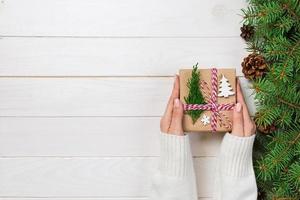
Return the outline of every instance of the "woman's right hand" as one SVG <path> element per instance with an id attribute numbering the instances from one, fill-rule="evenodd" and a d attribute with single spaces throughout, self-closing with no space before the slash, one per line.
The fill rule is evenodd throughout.
<path id="1" fill-rule="evenodd" d="M 254 122 L 251 118 L 246 104 L 245 102 L 239 81 L 237 81 L 237 102 L 233 111 L 233 123 L 232 132 L 231 134 L 236 136 L 243 137 L 248 137 L 256 133 L 256 126 Z"/>

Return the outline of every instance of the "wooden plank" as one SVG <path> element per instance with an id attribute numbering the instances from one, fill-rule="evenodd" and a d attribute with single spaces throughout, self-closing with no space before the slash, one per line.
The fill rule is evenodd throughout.
<path id="1" fill-rule="evenodd" d="M 61 78 L 33 78 L 29 79 L 25 78 L 0 78 L 0 116 L 160 116 L 163 112 L 173 84 L 173 78 L 155 78 L 141 77 L 139 78 L 69 78 L 65 79 Z M 247 82 L 243 80 L 243 87 L 248 90 Z M 248 95 L 248 91 L 244 93 Z"/>
<path id="2" fill-rule="evenodd" d="M 38 197 L 26 198 L 20 197 L 16 198 L 4 197 L 1 198 L 0 196 L 0 200 L 46 200 L 70 200 L 70 198 L 72 199 L 81 200 L 146 200 L 149 198 L 145 197 L 146 198 L 140 197 L 142 198 L 136 197 L 119 197 L 113 198 L 105 197 L 101 198 L 97 197 L 84 197 L 86 198 L 71 197 L 63 198 L 59 197 Z M 199 200 L 212 200 L 212 198 L 201 198 L 200 196 Z"/>
<path id="3" fill-rule="evenodd" d="M 73 196 L 82 197 L 116 197 L 120 196 L 143 197 L 149 193 L 150 184 L 150 180 L 157 163 L 157 158 L 131 158 L 126 158 L 0 158 L 0 196 L 13 196 L 30 197 L 34 196 L 61 197 Z M 199 197 L 212 197 L 213 188 L 211 187 L 214 181 L 214 168 L 215 158 L 198 158 L 194 160 L 198 182 L 198 191 Z"/>
<path id="4" fill-rule="evenodd" d="M 112 38 L 22 38 L 7 38 L 5 37 L 0 40 L 0 76 L 172 76 L 179 68 L 186 67 L 190 67 L 198 61 L 200 66 L 206 67 L 217 66 L 224 68 L 236 68 L 238 76 L 242 75 L 240 63 L 246 54 L 244 41 L 239 38 Z"/>
<path id="5" fill-rule="evenodd" d="M 85 79 L 70 78 L 66 79 L 58 78 L 45 79 L 41 78 L 28 79 L 20 78 L 15 79 L 7 78 L 0 79 L 0 110 L 1 116 L 93 116 L 158 116 L 162 113 L 172 86 L 173 78 L 83 78 Z"/>
<path id="6" fill-rule="evenodd" d="M 99 1 L 95 0 L 84 1 L 80 0 L 28 0 L 26 1 L 20 0 L 1 1 L 0 35 L 31 36 L 104 36 L 102 37 L 112 36 L 116 37 L 123 36 L 127 37 L 136 36 L 149 36 L 153 37 L 160 36 L 206 36 L 210 37 L 221 36 L 238 36 L 241 18 L 238 14 L 242 12 L 239 10 L 245 6 L 245 2 L 238 0 L 227 1 L 217 0 L 212 1 L 210 0 L 201 1 L 195 0 L 166 0 L 162 1 L 158 0 L 147 1 L 133 0 L 103 0 Z"/>
<path id="7" fill-rule="evenodd" d="M 158 156 L 160 147 L 159 144 L 159 117 L 139 118 L 134 117 L 126 118 L 115 117 L 105 118 L 101 117 L 97 118 L 90 117 L 84 118 L 6 118 L 0 117 L 0 156 L 94 156 Z M 191 143 L 194 156 L 213 156 L 217 155 L 223 134 L 191 134 Z"/>
<path id="8" fill-rule="evenodd" d="M 86 197 L 82 198 L 74 197 L 64 197 L 66 198 L 60 197 L 30 197 L 26 198 L 22 197 L 13 198 L 9 197 L 0 197 L 0 200 L 68 200 L 72 199 L 81 200 L 147 200 L 147 197 L 118 197 L 114 198 L 106 197 Z M 205 200 L 212 200 L 210 199 L 204 198 L 200 198 L 198 199 Z"/>

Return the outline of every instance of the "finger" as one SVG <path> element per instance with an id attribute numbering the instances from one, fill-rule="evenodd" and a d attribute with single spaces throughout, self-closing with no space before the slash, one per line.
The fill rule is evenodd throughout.
<path id="1" fill-rule="evenodd" d="M 161 132 L 166 133 L 168 133 L 168 128 L 169 130 L 170 123 L 168 123 L 168 121 L 163 117 L 165 116 L 163 116 L 160 121 L 160 128 Z"/>
<path id="2" fill-rule="evenodd" d="M 171 124 L 168 132 L 172 134 L 180 135 L 184 135 L 183 132 L 182 124 L 183 114 L 183 105 L 179 99 L 177 97 L 174 101 L 172 117 Z"/>
<path id="3" fill-rule="evenodd" d="M 175 74 L 174 81 L 172 92 L 169 98 L 165 112 L 162 118 L 160 123 L 161 131 L 166 132 L 167 132 L 170 126 L 172 117 L 173 107 L 173 103 L 174 99 L 178 98 L 179 96 L 179 77 L 176 75 Z"/>
<path id="4" fill-rule="evenodd" d="M 256 126 L 254 121 L 252 120 L 248 121 L 244 121 L 244 134 L 247 138 L 248 137 L 255 134 L 256 130 Z"/>
<path id="5" fill-rule="evenodd" d="M 169 98 L 166 109 L 164 115 L 164 116 L 168 116 L 170 117 L 172 116 L 173 104 L 174 100 L 177 98 L 179 98 L 179 77 L 176 75 L 175 74 L 174 80 L 172 92 Z"/>
<path id="6" fill-rule="evenodd" d="M 234 135 L 242 137 L 244 136 L 244 129 L 243 112 L 243 107 L 241 103 L 237 103 L 233 111 L 233 120 L 232 135 Z"/>

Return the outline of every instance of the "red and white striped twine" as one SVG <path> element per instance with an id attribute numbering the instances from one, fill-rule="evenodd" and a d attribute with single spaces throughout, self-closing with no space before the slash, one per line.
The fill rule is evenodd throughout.
<path id="1" fill-rule="evenodd" d="M 212 112 L 211 121 L 211 123 L 212 131 L 215 132 L 217 128 L 217 119 L 219 111 L 226 110 L 231 110 L 233 109 L 235 104 L 231 103 L 227 104 L 218 104 L 217 101 L 218 83 L 217 70 L 216 68 L 212 68 L 211 71 L 211 81 L 212 89 L 210 99 L 208 104 L 184 104 L 184 110 L 208 110 Z M 201 84 L 201 89 L 203 89 L 204 84 Z"/>

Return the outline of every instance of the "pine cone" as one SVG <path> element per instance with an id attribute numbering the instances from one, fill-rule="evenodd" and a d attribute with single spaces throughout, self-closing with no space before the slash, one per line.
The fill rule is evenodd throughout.
<path id="1" fill-rule="evenodd" d="M 255 53 L 251 53 L 253 54 L 249 54 L 246 58 L 244 58 L 242 63 L 241 64 L 243 69 L 242 70 L 242 71 L 247 79 L 253 79 L 257 78 L 262 77 L 267 70 L 267 66 L 263 57 L 263 56 L 260 55 Z"/>
<path id="2" fill-rule="evenodd" d="M 269 134 L 277 130 L 277 128 L 273 123 L 272 125 L 264 126 L 258 126 L 257 128 L 259 132 L 260 130 L 260 132 L 265 134 Z"/>
<path id="3" fill-rule="evenodd" d="M 241 32 L 240 36 L 246 41 L 248 41 L 253 37 L 254 33 L 254 27 L 249 25 L 245 25 L 245 24 L 240 28 Z"/>

